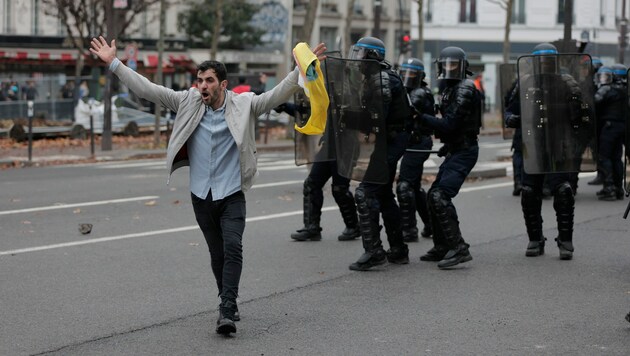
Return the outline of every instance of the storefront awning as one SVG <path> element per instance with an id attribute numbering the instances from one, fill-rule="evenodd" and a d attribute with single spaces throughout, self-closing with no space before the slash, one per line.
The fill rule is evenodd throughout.
<path id="1" fill-rule="evenodd" d="M 4 63 L 29 64 L 42 64 L 54 62 L 57 64 L 68 65 L 74 64 L 76 60 L 78 51 L 70 49 L 64 50 L 58 50 L 48 49 L 50 50 L 32 49 L 4 48 L 0 48 L 0 62 Z"/>

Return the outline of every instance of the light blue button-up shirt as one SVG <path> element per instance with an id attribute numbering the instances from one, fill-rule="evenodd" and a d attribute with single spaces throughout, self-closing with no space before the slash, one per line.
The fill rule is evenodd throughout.
<path id="1" fill-rule="evenodd" d="M 192 193 L 199 198 L 206 199 L 210 190 L 212 191 L 212 200 L 214 201 L 222 199 L 241 190 L 240 157 L 236 143 L 228 128 L 225 118 L 225 104 L 215 112 L 211 107 L 207 106 L 206 111 L 200 123 L 188 140 L 187 146 L 190 164 L 190 188 Z"/>

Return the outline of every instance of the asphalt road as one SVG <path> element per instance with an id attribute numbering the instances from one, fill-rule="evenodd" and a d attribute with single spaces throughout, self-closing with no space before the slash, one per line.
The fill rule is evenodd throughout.
<path id="1" fill-rule="evenodd" d="M 264 154 L 259 159 L 261 175 L 253 189 L 246 194 L 248 221 L 244 238 L 244 267 L 239 304 L 243 320 L 237 323 L 238 332 L 229 339 L 214 333 L 218 301 L 205 241 L 197 228 L 190 203 L 186 168 L 177 171 L 167 187 L 164 163 L 160 160 L 0 170 L 0 355 L 20 355 L 440 355 L 626 355 L 630 353 L 630 324 L 622 318 L 630 309 L 630 244 L 627 220 L 620 218 L 628 201 L 602 202 L 594 198 L 597 188 L 585 184 L 593 176 L 583 175 L 576 200 L 575 256 L 573 261 L 560 261 L 555 243 L 555 218 L 550 200 L 543 203 L 545 235 L 549 238 L 545 256 L 527 259 L 524 255 L 527 240 L 518 197 L 511 197 L 511 177 L 467 183 L 455 200 L 464 236 L 471 245 L 472 261 L 452 270 L 443 271 L 417 258 L 432 246 L 428 239 L 410 245 L 410 265 L 387 265 L 372 272 L 351 272 L 347 267 L 363 252 L 360 241 L 340 242 L 335 239 L 344 226 L 327 186 L 323 217 L 324 229 L 322 242 L 292 242 L 288 235 L 302 224 L 302 182 L 308 171 L 294 165 L 290 153 Z M 481 147 L 484 161 L 510 146 L 505 142 L 488 142 Z M 91 233 L 79 233 L 79 224 L 93 224 Z"/>

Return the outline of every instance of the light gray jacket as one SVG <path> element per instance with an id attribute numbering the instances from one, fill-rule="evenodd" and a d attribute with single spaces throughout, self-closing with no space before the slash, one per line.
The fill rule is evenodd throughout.
<path id="1" fill-rule="evenodd" d="M 255 137 L 255 121 L 260 115 L 289 100 L 294 93 L 300 89 L 298 82 L 299 72 L 297 68 L 272 89 L 260 95 L 249 93 L 237 94 L 229 90 L 226 91 L 225 120 L 238 148 L 240 156 L 241 182 L 241 189 L 246 192 L 252 185 L 258 174 L 257 167 L 257 157 Z M 152 83 L 146 78 L 121 63 L 113 71 L 124 84 L 138 96 L 167 108 L 177 113 L 167 149 L 167 167 L 169 174 L 168 182 L 173 171 L 189 164 L 186 142 L 190 137 L 199 124 L 205 112 L 205 106 L 202 101 L 201 95 L 197 88 L 181 91 L 177 91 Z"/>

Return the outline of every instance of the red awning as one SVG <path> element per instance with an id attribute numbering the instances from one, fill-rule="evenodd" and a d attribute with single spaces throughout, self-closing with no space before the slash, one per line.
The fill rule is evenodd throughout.
<path id="1" fill-rule="evenodd" d="M 77 50 L 50 50 L 30 49 L 2 48 L 0 51 L 0 62 L 5 63 L 27 64 L 34 65 L 39 65 L 54 62 L 66 65 L 67 64 L 73 64 L 76 60 Z"/>
<path id="2" fill-rule="evenodd" d="M 186 54 L 178 53 L 164 53 L 163 55 L 162 68 L 165 73 L 172 73 L 182 69 L 187 71 L 196 68 L 194 61 Z M 158 62 L 158 54 L 155 52 L 146 52 L 144 53 L 140 52 L 145 71 L 152 73 L 156 70 Z"/>

